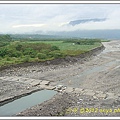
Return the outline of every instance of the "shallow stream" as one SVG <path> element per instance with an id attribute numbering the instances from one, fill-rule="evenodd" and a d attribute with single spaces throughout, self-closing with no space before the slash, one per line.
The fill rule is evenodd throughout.
<path id="1" fill-rule="evenodd" d="M 0 106 L 0 114 L 1 118 L 3 116 L 15 116 L 13 115 L 17 114 L 22 111 L 33 106 L 41 103 L 45 101 L 50 99 L 51 98 L 57 93 L 56 91 L 48 90 L 42 90 L 37 92 L 30 94 L 32 95 L 25 96 L 19 99 L 15 100 L 12 102 L 6 104 L 2 106 Z"/>

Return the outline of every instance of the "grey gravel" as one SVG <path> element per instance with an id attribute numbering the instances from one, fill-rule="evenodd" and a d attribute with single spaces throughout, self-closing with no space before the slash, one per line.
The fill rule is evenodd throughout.
<path id="1" fill-rule="evenodd" d="M 65 59 L 60 59 L 53 61 L 48 61 L 45 63 L 32 63 L 28 65 L 24 66 L 10 67 L 6 69 L 1 69 L 0 74 L 0 98 L 1 100 L 5 99 L 10 98 L 15 95 L 21 95 L 18 93 L 24 93 L 28 91 L 37 90 L 43 88 L 54 89 L 54 86 L 61 85 L 66 86 L 66 91 L 62 90 L 51 99 L 41 104 L 32 107 L 16 115 L 19 116 L 77 116 L 105 116 L 120 116 L 119 108 L 120 108 L 120 70 L 120 48 L 117 47 L 120 41 L 113 41 L 109 42 L 104 42 L 105 49 L 102 53 L 100 49 L 98 55 L 98 51 L 94 51 L 95 55 L 91 55 L 90 53 L 85 56 L 77 57 L 76 58 L 68 57 Z M 42 85 L 42 83 L 40 88 L 41 79 L 43 81 L 48 81 L 49 85 Z M 93 112 L 85 112 L 86 108 L 94 108 Z M 36 81 L 34 85 L 28 84 L 35 80 Z M 84 109 L 84 113 L 80 113 L 80 109 L 82 111 Z M 69 112 L 65 112 L 68 110 L 73 110 Z M 99 109 L 95 112 L 95 108 Z M 20 77 L 20 80 L 15 78 Z M 26 82 L 26 78 L 28 81 L 30 82 Z"/>

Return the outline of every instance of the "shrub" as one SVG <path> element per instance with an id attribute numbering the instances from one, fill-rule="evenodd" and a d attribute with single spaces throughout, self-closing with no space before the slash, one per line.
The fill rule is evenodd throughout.
<path id="1" fill-rule="evenodd" d="M 40 51 L 42 53 L 47 54 L 51 51 L 47 49 L 46 49 L 44 49 Z"/>
<path id="2" fill-rule="evenodd" d="M 50 51 L 48 55 L 51 57 L 58 58 L 65 56 L 64 55 L 62 52 L 58 51 L 51 51 L 51 53 Z"/>
<path id="3" fill-rule="evenodd" d="M 11 61 L 11 59 L 7 54 L 5 57 L 6 62 L 7 61 Z"/>
<path id="4" fill-rule="evenodd" d="M 30 56 L 29 55 L 25 55 L 23 59 L 23 62 L 29 62 L 30 60 Z"/>
<path id="5" fill-rule="evenodd" d="M 3 57 L 6 55 L 8 50 L 5 48 L 1 48 L 0 51 L 0 56 Z"/>
<path id="6" fill-rule="evenodd" d="M 52 46 L 51 49 L 51 51 L 57 50 L 61 50 L 56 46 Z"/>
<path id="7" fill-rule="evenodd" d="M 17 51 L 21 51 L 23 46 L 20 44 L 19 44 L 15 47 Z"/>
<path id="8" fill-rule="evenodd" d="M 3 59 L 0 55 L 0 60 L 2 60 Z"/>
<path id="9" fill-rule="evenodd" d="M 10 51 L 8 54 L 9 57 L 19 57 L 23 54 L 21 52 L 17 51 Z"/>
<path id="10" fill-rule="evenodd" d="M 38 53 L 37 56 L 39 59 L 46 59 L 47 57 L 47 55 L 43 53 Z"/>
<path id="11" fill-rule="evenodd" d="M 50 49 L 51 47 L 51 45 L 50 44 L 40 43 L 24 43 L 23 46 L 23 48 L 30 48 L 34 50 L 39 51 L 39 52 L 44 49 Z"/>
<path id="12" fill-rule="evenodd" d="M 9 42 L 13 39 L 9 36 L 11 35 L 6 34 L 8 35 L 0 35 L 0 41 L 5 41 Z"/>
<path id="13" fill-rule="evenodd" d="M 1 47 L 5 46 L 9 44 L 9 42 L 5 42 L 1 41 L 3 42 L 0 41 L 0 47 Z"/>
<path id="14" fill-rule="evenodd" d="M 30 55 L 30 57 L 34 58 L 36 55 L 37 53 L 38 52 L 31 48 L 27 48 L 23 51 L 23 55 Z"/>

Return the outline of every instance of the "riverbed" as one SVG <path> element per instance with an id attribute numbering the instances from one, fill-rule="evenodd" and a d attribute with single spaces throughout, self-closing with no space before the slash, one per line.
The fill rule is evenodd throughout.
<path id="1" fill-rule="evenodd" d="M 119 40 L 117 41 L 105 42 L 101 43 L 105 46 L 105 49 L 101 53 L 96 55 L 89 58 L 83 59 L 79 61 L 73 63 L 71 62 L 67 63 L 53 64 L 43 65 L 39 64 L 25 67 L 12 68 L 1 71 L 0 76 L 14 77 L 14 76 L 26 78 L 30 79 L 43 80 L 47 80 L 51 82 L 52 83 L 49 84 L 54 86 L 59 84 L 62 85 L 77 88 L 85 89 L 89 89 L 93 91 L 110 92 L 115 94 L 119 96 L 120 92 L 120 46 L 120 42 Z M 95 98 L 92 96 L 82 96 L 81 94 L 67 93 L 59 93 L 54 99 L 54 97 L 46 102 L 38 105 L 19 113 L 19 115 L 26 116 L 58 116 L 63 112 L 65 116 L 119 116 L 120 114 L 119 113 L 115 114 L 105 114 L 97 113 L 93 114 L 93 113 L 82 115 L 84 114 L 65 114 L 64 110 L 72 106 L 73 107 L 74 107 L 78 106 L 79 108 L 83 106 L 84 107 L 107 107 L 114 109 L 118 107 L 119 107 L 119 98 L 117 99 L 108 100 L 103 100 Z M 1 99 L 6 97 L 4 96 L 6 95 L 10 97 L 14 88 L 15 93 L 20 91 L 24 89 L 24 90 L 37 89 L 35 85 L 32 89 L 29 85 L 22 82 L 21 85 L 16 82 L 8 84 L 2 80 L 1 84 L 2 93 L 6 93 L 2 95 L 1 94 Z M 6 90 L 6 84 L 10 86 Z M 89 100 L 83 101 L 83 100 L 85 98 Z M 109 106 L 105 104 L 110 103 Z M 16 87 L 13 87 L 14 83 Z M 91 103 L 91 106 L 87 105 Z M 2 89 L 3 86 L 4 89 Z M 9 80 L 8 83 L 10 82 Z"/>

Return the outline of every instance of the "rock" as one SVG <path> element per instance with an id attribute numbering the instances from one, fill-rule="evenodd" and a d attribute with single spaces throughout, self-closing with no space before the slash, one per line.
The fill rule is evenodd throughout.
<path id="1" fill-rule="evenodd" d="M 58 85 L 56 86 L 55 87 L 56 92 L 57 91 L 62 89 L 63 87 L 63 85 Z"/>
<path id="2" fill-rule="evenodd" d="M 93 97 L 94 99 L 98 99 L 94 94 Z"/>
<path id="3" fill-rule="evenodd" d="M 31 70 L 31 72 L 35 72 L 37 70 L 32 69 L 34 70 Z"/>
<path id="4" fill-rule="evenodd" d="M 83 93 L 83 89 L 79 88 L 75 88 L 74 91 L 74 93 L 78 93 L 82 94 Z"/>
<path id="5" fill-rule="evenodd" d="M 6 77 L 0 77 L 0 80 L 2 80 Z"/>
<path id="6" fill-rule="evenodd" d="M 50 90 L 54 90 L 55 88 L 55 86 L 50 86 L 46 85 L 42 84 L 44 85 L 39 85 L 40 88 Z"/>
<path id="7" fill-rule="evenodd" d="M 107 91 L 106 95 L 107 93 L 107 98 L 105 99 L 115 99 L 119 96 L 117 96 L 113 93 L 108 93 Z"/>
<path id="8" fill-rule="evenodd" d="M 44 80 L 39 83 L 42 85 L 49 85 L 50 81 L 49 81 Z"/>
<path id="9" fill-rule="evenodd" d="M 71 87 L 67 87 L 65 90 L 65 92 L 73 92 L 75 90 Z"/>
<path id="10" fill-rule="evenodd" d="M 34 81 L 36 80 L 34 79 L 26 78 L 22 78 L 20 81 L 24 83 L 30 84 Z"/>
<path id="11" fill-rule="evenodd" d="M 85 95 L 94 96 L 95 94 L 96 93 L 91 90 L 87 89 L 85 89 L 83 95 Z"/>
<path id="12" fill-rule="evenodd" d="M 28 85 L 27 89 L 29 90 L 30 88 Z"/>
<path id="13" fill-rule="evenodd" d="M 36 86 L 40 84 L 42 82 L 38 80 L 35 80 L 29 84 L 33 85 L 31 86 Z"/>
<path id="14" fill-rule="evenodd" d="M 98 94 L 99 93 L 103 94 L 102 93 L 104 92 L 100 91 L 96 91 L 94 92 Z"/>
<path id="15" fill-rule="evenodd" d="M 102 93 L 99 93 L 95 95 L 97 98 L 104 99 L 108 96 L 107 95 Z"/>
<path id="16" fill-rule="evenodd" d="M 45 89 L 52 90 L 56 89 L 55 88 L 55 86 L 45 86 Z"/>

